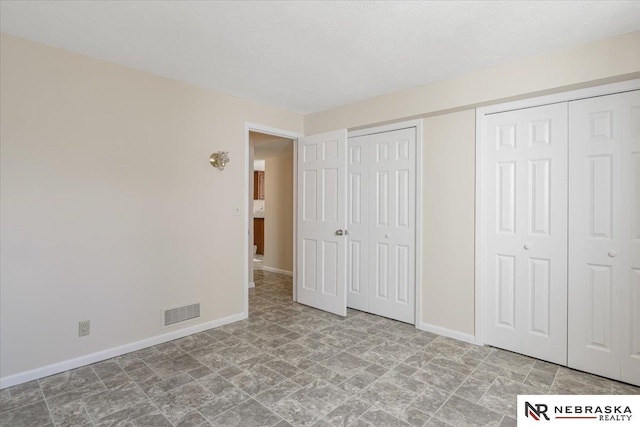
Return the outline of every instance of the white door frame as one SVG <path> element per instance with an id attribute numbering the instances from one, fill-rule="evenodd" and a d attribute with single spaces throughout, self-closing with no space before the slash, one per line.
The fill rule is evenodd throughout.
<path id="1" fill-rule="evenodd" d="M 249 223 L 250 216 L 250 204 L 249 200 L 250 186 L 253 185 L 253 180 L 249 176 L 249 171 L 253 168 L 250 164 L 250 131 L 277 136 L 293 140 L 293 157 L 294 161 L 293 170 L 294 177 L 297 177 L 297 147 L 298 139 L 304 136 L 303 134 L 262 125 L 249 122 L 245 122 L 244 163 L 244 212 L 243 219 L 244 229 L 247 233 L 244 238 L 243 253 L 243 260 L 244 264 L 243 273 L 244 301 L 244 313 L 247 318 L 249 314 L 248 295 L 248 290 L 251 284 L 249 282 L 249 251 L 252 246 L 249 242 L 250 229 L 253 225 Z M 293 300 L 297 301 L 296 280 L 296 248 L 297 228 L 295 220 L 293 226 Z M 296 198 L 297 184 L 296 179 L 293 180 L 293 217 L 296 218 L 297 210 L 295 202 Z"/>
<path id="2" fill-rule="evenodd" d="M 494 105 L 476 109 L 476 165 L 475 232 L 476 236 L 475 249 L 475 344 L 484 345 L 484 333 L 483 284 L 484 272 L 482 268 L 482 261 L 485 250 L 485 237 L 483 231 L 484 194 L 483 169 L 483 140 L 485 124 L 485 116 L 490 114 L 551 104 L 607 95 L 640 89 L 640 78 L 621 82 L 554 94 Z"/>
<path id="3" fill-rule="evenodd" d="M 416 328 L 421 329 L 422 317 L 421 291 L 422 287 L 422 202 L 423 180 L 423 120 L 421 119 L 406 121 L 349 131 L 348 138 L 399 130 L 414 127 L 416 130 L 416 168 L 415 173 L 416 185 L 415 226 L 416 239 L 415 244 L 415 316 L 414 323 Z"/>

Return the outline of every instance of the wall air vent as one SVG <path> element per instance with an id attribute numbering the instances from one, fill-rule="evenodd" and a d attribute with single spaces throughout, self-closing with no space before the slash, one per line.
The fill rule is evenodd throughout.
<path id="1" fill-rule="evenodd" d="M 195 303 L 197 304 L 193 304 L 166 310 L 164 312 L 164 325 L 166 326 L 192 319 L 200 317 L 200 303 Z"/>

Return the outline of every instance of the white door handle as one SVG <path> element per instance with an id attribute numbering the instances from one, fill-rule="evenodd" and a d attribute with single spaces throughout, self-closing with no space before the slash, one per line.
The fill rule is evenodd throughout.
<path id="1" fill-rule="evenodd" d="M 530 248 L 531 247 L 527 244 L 526 244 L 523 246 L 525 250 L 529 250 Z"/>
<path id="2" fill-rule="evenodd" d="M 615 250 L 612 250 L 608 252 L 608 256 L 612 258 L 615 257 L 616 257 L 617 254 Z"/>

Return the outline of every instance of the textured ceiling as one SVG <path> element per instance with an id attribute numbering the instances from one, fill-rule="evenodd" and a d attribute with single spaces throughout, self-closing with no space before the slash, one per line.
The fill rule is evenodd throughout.
<path id="1" fill-rule="evenodd" d="M 4 1 L 0 2 L 1 31 L 73 51 L 300 113 L 310 113 L 490 67 L 521 57 L 550 52 L 640 29 L 640 1 L 476 2 L 290 2 L 268 1 L 247 2 L 165 1 Z"/>

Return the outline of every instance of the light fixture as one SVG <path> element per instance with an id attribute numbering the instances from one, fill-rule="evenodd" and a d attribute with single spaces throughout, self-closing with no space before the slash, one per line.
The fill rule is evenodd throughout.
<path id="1" fill-rule="evenodd" d="M 228 156 L 228 152 L 224 151 L 217 151 L 219 152 L 215 152 L 210 156 L 209 160 L 212 166 L 222 171 L 225 167 L 228 162 L 230 161 Z"/>

